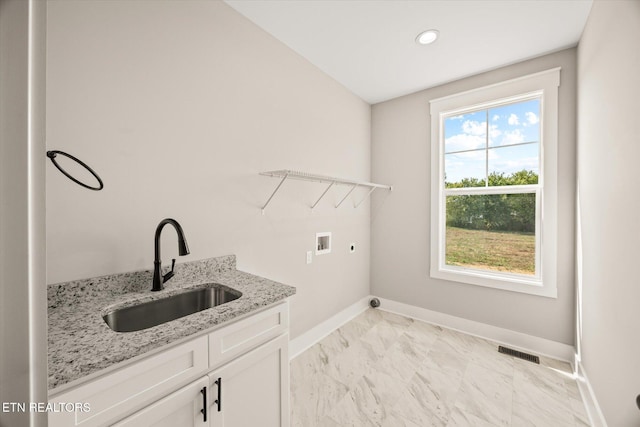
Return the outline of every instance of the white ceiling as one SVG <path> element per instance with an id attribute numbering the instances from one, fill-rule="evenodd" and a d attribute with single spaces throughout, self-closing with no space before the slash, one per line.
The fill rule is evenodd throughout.
<path id="1" fill-rule="evenodd" d="M 450 0 L 446 1 L 366 0 L 276 0 L 264 1 L 226 0 L 229 5 L 284 43 L 367 102 L 375 103 L 540 55 L 577 45 L 592 5 L 592 0 Z M 441 37 L 432 45 L 420 46 L 414 41 L 419 32 L 428 29 L 438 29 Z"/>

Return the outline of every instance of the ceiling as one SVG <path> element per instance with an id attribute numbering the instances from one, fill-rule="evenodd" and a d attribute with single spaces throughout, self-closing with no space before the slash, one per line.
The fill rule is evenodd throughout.
<path id="1" fill-rule="evenodd" d="M 592 0 L 473 0 L 417 1 L 395 0 L 273 0 L 265 1 L 225 0 L 229 5 L 288 46 L 364 100 L 372 104 L 527 59 L 577 45 L 592 5 Z M 415 43 L 416 36 L 426 29 L 437 29 L 441 33 L 439 39 L 431 45 L 422 46 Z"/>

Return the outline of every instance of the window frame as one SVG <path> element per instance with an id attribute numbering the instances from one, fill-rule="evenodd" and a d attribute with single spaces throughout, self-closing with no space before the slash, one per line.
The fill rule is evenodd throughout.
<path id="1" fill-rule="evenodd" d="M 560 83 L 560 67 L 436 99 L 430 101 L 431 127 L 431 254 L 430 276 L 433 278 L 553 298 L 557 298 L 557 207 L 558 91 Z M 445 189 L 445 174 L 444 119 L 452 116 L 539 97 L 540 101 L 539 180 L 537 185 L 498 187 L 473 187 L 457 189 Z M 511 194 L 520 192 L 536 193 L 536 274 L 532 276 L 514 273 L 475 269 L 459 266 L 447 265 L 445 257 L 446 219 L 446 195 L 481 194 Z"/>

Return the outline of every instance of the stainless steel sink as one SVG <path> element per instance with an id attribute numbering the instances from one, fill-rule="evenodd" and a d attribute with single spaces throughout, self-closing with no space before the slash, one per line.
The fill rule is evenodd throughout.
<path id="1" fill-rule="evenodd" d="M 145 329 L 232 301 L 240 297 L 242 293 L 230 288 L 215 285 L 211 287 L 201 288 L 187 291 L 164 298 L 143 303 L 137 305 L 114 310 L 103 316 L 104 320 L 111 329 L 117 332 L 131 332 Z"/>

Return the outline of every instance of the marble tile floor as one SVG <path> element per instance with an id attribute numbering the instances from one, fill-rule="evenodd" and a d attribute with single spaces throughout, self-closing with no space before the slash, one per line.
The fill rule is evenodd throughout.
<path id="1" fill-rule="evenodd" d="M 322 340 L 291 361 L 291 425 L 295 427 L 334 426 L 426 427 L 431 426 L 538 426 L 542 427 L 589 426 L 588 418 L 569 364 L 542 356 L 540 365 L 498 353 L 496 343 L 377 309 L 369 309 Z"/>

